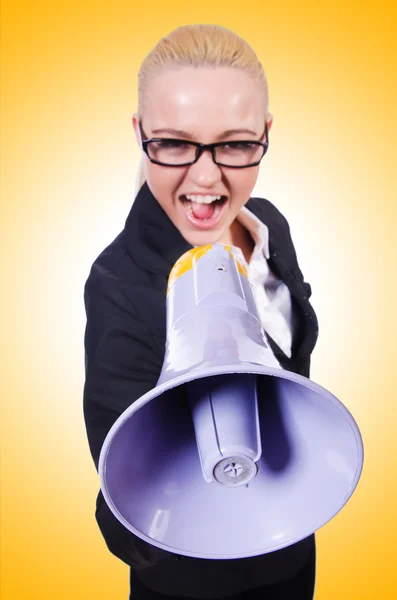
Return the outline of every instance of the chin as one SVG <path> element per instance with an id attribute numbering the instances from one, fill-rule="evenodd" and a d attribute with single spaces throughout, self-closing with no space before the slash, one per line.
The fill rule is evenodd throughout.
<path id="1" fill-rule="evenodd" d="M 218 230 L 209 230 L 207 231 L 197 232 L 191 231 L 181 232 L 186 241 L 193 246 L 202 246 L 210 244 L 222 243 L 224 242 L 218 242 L 223 232 Z"/>

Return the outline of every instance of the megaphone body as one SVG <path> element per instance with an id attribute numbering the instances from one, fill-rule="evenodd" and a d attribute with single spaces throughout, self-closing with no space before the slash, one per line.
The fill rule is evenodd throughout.
<path id="1" fill-rule="evenodd" d="M 145 541 L 170 552 L 198 558 L 219 559 L 245 558 L 279 550 L 308 537 L 336 515 L 352 495 L 359 481 L 363 463 L 363 446 L 358 426 L 347 408 L 332 394 L 307 378 L 281 368 L 270 347 L 260 319 L 244 261 L 232 247 L 217 244 L 192 249 L 179 259 L 170 273 L 167 295 L 167 338 L 164 364 L 156 387 L 131 405 L 117 420 L 106 437 L 99 460 L 99 471 L 103 495 L 112 512 L 127 529 Z"/>

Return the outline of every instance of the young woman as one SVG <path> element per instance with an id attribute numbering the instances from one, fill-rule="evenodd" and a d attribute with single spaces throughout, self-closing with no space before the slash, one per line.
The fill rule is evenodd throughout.
<path id="1" fill-rule="evenodd" d="M 193 246 L 222 242 L 240 248 L 245 257 L 265 330 L 274 353 L 284 368 L 308 376 L 310 359 L 317 337 L 317 320 L 309 301 L 310 285 L 305 283 L 298 265 L 287 221 L 268 200 L 250 197 L 258 176 L 261 161 L 268 148 L 272 117 L 268 110 L 268 90 L 263 68 L 249 45 L 233 32 L 218 26 L 198 25 L 180 27 L 161 40 L 144 60 L 139 73 L 138 111 L 133 117 L 133 126 L 143 159 L 138 180 L 138 191 L 124 229 L 94 262 L 85 289 L 87 324 L 85 340 L 86 358 L 86 380 L 84 392 L 85 421 L 92 455 L 97 467 L 102 444 L 111 426 L 129 405 L 155 386 L 163 363 L 165 346 L 167 278 L 176 260 Z M 113 515 L 99 493 L 96 518 L 110 551 L 131 567 L 131 599 L 181 598 L 280 599 L 312 600 L 315 580 L 315 548 L 313 536 L 282 550 L 265 555 L 235 560 L 210 560 L 177 556 L 146 543 L 132 534 Z"/>

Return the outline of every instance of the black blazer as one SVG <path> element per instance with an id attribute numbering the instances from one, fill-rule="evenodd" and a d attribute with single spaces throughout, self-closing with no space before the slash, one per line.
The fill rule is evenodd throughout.
<path id="1" fill-rule="evenodd" d="M 166 329 L 166 290 L 168 276 L 175 262 L 183 253 L 192 248 L 169 219 L 145 183 L 134 202 L 123 231 L 95 260 L 86 283 L 84 295 L 87 318 L 85 338 L 85 356 L 86 378 L 84 389 L 84 415 L 91 453 L 97 469 L 101 447 L 109 429 L 126 408 L 156 385 L 164 361 Z M 110 551 L 133 568 L 145 584 L 161 593 L 212 598 L 230 595 L 292 576 L 305 562 L 314 545 L 314 535 L 285 549 L 258 557 L 235 560 L 212 560 L 181 557 L 164 551 L 145 542 L 131 533 L 115 518 L 99 492 L 96 513 L 97 521 Z M 270 201 L 252 197 L 245 206 L 269 227 L 270 268 L 288 285 L 298 325 L 294 338 L 291 358 L 287 357 L 268 335 L 269 342 L 282 367 L 309 377 L 310 357 L 318 335 L 317 317 L 309 301 L 311 287 L 304 279 L 298 264 L 287 221 Z"/>

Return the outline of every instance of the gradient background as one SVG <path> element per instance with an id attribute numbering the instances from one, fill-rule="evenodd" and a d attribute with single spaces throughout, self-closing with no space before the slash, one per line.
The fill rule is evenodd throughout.
<path id="1" fill-rule="evenodd" d="M 2 384 L 2 599 L 65 599 L 126 600 L 128 596 L 128 568 L 109 553 L 94 520 L 95 499 L 99 483 L 88 449 L 82 415 L 84 307 L 83 286 L 94 258 L 120 231 L 131 205 L 139 156 L 130 120 L 136 106 L 136 79 L 140 63 L 159 38 L 181 24 L 198 22 L 219 23 L 234 30 L 253 45 L 268 75 L 274 124 L 256 193 L 272 200 L 289 219 L 302 270 L 313 288 L 312 302 L 320 320 L 320 337 L 313 356 L 312 378 L 338 396 L 353 413 L 362 431 L 367 455 L 363 475 L 352 501 L 318 533 L 318 569 L 316 600 L 355 599 L 391 600 L 397 596 L 395 569 L 397 437 L 396 406 L 396 195 L 396 10 L 394 2 L 321 2 L 204 0 L 199 3 L 182 1 L 123 2 L 33 1 L 2 1 L 2 289 L 3 374 Z"/>

